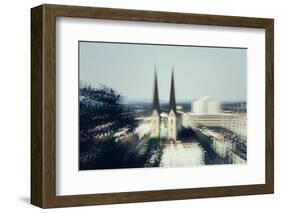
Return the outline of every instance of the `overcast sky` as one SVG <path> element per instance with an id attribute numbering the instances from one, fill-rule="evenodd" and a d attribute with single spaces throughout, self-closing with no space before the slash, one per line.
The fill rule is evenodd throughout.
<path id="1" fill-rule="evenodd" d="M 152 97 L 154 73 L 154 64 L 157 69 L 158 78 L 159 98 L 164 101 L 168 101 L 169 99 L 171 74 L 172 66 L 174 66 L 174 72 L 176 99 L 179 101 L 187 101 L 199 98 L 205 96 L 210 96 L 222 101 L 246 100 L 246 82 L 247 78 L 246 65 L 247 49 L 231 48 L 199 47 L 185 46 L 150 45 L 136 44 L 105 43 L 89 42 L 79 42 L 79 47 L 80 61 L 79 65 L 80 77 L 80 82 L 87 83 L 95 87 L 105 85 L 117 90 L 128 100 L 150 100 Z"/>

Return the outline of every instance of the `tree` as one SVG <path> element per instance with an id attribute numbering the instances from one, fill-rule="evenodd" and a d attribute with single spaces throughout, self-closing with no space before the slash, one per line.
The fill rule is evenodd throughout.
<path id="1" fill-rule="evenodd" d="M 80 169 L 89 169 L 93 168 L 95 163 L 100 162 L 97 160 L 103 156 L 110 156 L 110 151 L 113 157 L 117 154 L 114 152 L 116 147 L 115 143 L 121 136 L 125 136 L 133 132 L 137 124 L 134 111 L 124 105 L 122 97 L 118 92 L 110 88 L 104 86 L 100 88 L 93 88 L 89 86 L 85 86 L 80 89 L 79 103 L 80 111 L 79 119 L 80 129 L 80 147 L 79 145 L 80 153 Z"/>

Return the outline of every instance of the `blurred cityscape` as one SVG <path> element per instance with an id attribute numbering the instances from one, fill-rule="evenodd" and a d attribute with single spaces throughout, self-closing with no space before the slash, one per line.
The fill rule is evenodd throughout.
<path id="1" fill-rule="evenodd" d="M 232 164 L 245 164 L 247 161 L 247 105 L 246 101 L 221 102 L 211 97 L 202 97 L 195 100 L 183 102 L 176 102 L 176 94 L 174 86 L 173 69 L 171 74 L 170 95 L 169 101 L 160 103 L 158 95 L 158 91 L 157 74 L 155 73 L 152 98 L 151 102 L 134 101 L 125 103 L 122 97 L 118 92 L 106 87 L 99 89 L 83 86 L 80 91 L 80 170 L 97 169 L 131 168 L 152 167 L 184 167 L 205 165 Z"/>
<path id="2" fill-rule="evenodd" d="M 177 119 L 179 120 L 177 125 L 178 136 L 175 141 L 171 140 L 167 140 L 168 136 L 168 103 L 164 103 L 160 104 L 160 139 L 164 147 L 162 158 L 162 166 L 188 166 L 208 164 L 245 164 L 247 161 L 247 107 L 246 102 L 222 102 L 210 97 L 204 97 L 190 102 L 182 103 L 178 103 L 176 107 Z M 138 115 L 139 125 L 136 129 L 135 133 L 141 138 L 150 134 L 152 123 L 149 113 L 151 110 L 147 103 L 139 104 L 127 104 L 136 111 Z"/>

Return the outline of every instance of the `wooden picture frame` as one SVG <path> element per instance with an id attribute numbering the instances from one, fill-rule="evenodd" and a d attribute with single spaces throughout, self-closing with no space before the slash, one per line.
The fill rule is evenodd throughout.
<path id="1" fill-rule="evenodd" d="M 274 23 L 273 19 L 241 17 L 209 15 L 164 12 L 133 10 L 72 6 L 54 5 L 45 4 L 31 9 L 31 204 L 44 208 L 122 203 L 172 200 L 196 198 L 261 194 L 274 193 Z M 266 135 L 265 139 L 266 145 L 266 169 L 265 184 L 200 188 L 129 192 L 60 196 L 56 196 L 56 78 L 56 17 L 65 17 L 118 20 L 169 23 L 236 27 L 259 28 L 265 29 L 266 39 L 265 59 L 266 63 Z"/>

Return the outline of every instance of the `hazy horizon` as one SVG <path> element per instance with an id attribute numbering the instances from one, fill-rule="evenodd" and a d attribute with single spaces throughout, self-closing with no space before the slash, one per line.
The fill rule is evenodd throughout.
<path id="1" fill-rule="evenodd" d="M 79 42 L 79 71 L 80 81 L 95 87 L 102 85 L 110 87 L 118 91 L 125 98 L 125 102 L 150 102 L 153 94 L 154 70 L 154 66 L 157 69 L 159 97 L 161 103 L 165 103 L 169 101 L 171 74 L 172 68 L 174 65 L 174 74 L 176 98 L 177 102 L 188 102 L 208 95 L 221 101 L 246 101 L 246 83 L 247 75 L 246 68 L 247 50 L 242 48 L 228 48 L 206 47 L 184 46 L 160 45 L 111 43 L 93 42 Z"/>

